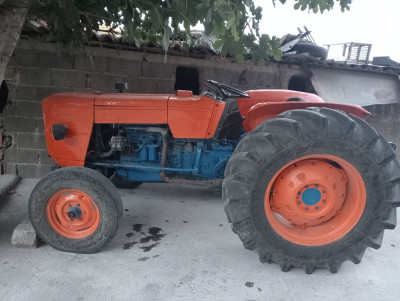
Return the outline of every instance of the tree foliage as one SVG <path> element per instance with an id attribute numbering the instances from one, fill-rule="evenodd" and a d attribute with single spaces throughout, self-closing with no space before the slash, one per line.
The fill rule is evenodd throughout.
<path id="1" fill-rule="evenodd" d="M 279 60 L 282 54 L 279 48 L 279 38 L 260 33 L 259 24 L 262 17 L 262 8 L 255 6 L 253 0 L 39 0 L 42 7 L 40 16 L 48 23 L 51 38 L 74 47 L 86 45 L 89 41 L 93 31 L 98 31 L 102 25 L 121 29 L 124 40 L 137 46 L 144 42 L 158 42 L 167 50 L 170 40 L 182 35 L 182 28 L 187 32 L 199 23 L 203 24 L 207 35 L 213 34 L 217 39 L 214 46 L 220 50 L 223 56 L 230 55 L 242 60 L 248 52 L 255 63 L 262 64 L 271 57 Z M 349 9 L 350 0 L 295 0 L 294 9 L 309 10 L 315 12 L 329 10 L 338 2 L 342 10 Z M 286 0 L 277 0 L 285 5 Z M 275 4 L 276 0 L 271 0 Z"/>

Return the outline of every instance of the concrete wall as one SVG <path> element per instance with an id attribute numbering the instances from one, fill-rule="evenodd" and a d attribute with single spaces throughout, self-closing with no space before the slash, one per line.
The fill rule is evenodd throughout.
<path id="1" fill-rule="evenodd" d="M 394 104 L 385 104 L 375 105 L 364 107 L 367 110 L 372 114 L 367 118 L 367 122 L 371 124 L 377 131 L 389 141 L 395 143 L 397 147 L 396 152 L 396 156 L 400 162 L 400 103 L 396 103 Z"/>
<path id="2" fill-rule="evenodd" d="M 351 70 L 336 69 L 316 68 L 310 68 L 313 74 L 312 83 L 319 96 L 321 96 L 326 102 L 351 104 L 361 106 L 369 106 L 377 104 L 392 104 L 400 101 L 400 82 L 399 77 L 395 74 L 388 74 Z"/>
<path id="3" fill-rule="evenodd" d="M 47 155 L 41 106 L 41 100 L 50 94 L 68 91 L 91 91 L 114 92 L 114 82 L 125 81 L 129 83 L 129 92 L 138 93 L 173 93 L 177 67 L 181 66 L 194 68 L 198 70 L 201 92 L 204 88 L 204 83 L 207 78 L 223 82 L 243 90 L 254 89 L 277 88 L 286 89 L 291 77 L 295 75 L 306 75 L 300 67 L 274 63 L 261 67 L 249 62 L 238 63 L 231 59 L 224 59 L 214 56 L 208 59 L 197 59 L 185 57 L 168 56 L 166 63 L 163 55 L 129 51 L 118 51 L 110 49 L 91 48 L 92 58 L 78 55 L 59 54 L 56 45 L 34 41 L 20 40 L 6 71 L 5 80 L 9 92 L 6 106 L 0 116 L 0 125 L 4 131 L 3 151 L 4 156 L 1 161 L 3 172 L 28 177 L 40 178 L 50 171 L 55 164 Z M 366 106 L 366 109 L 372 113 L 368 120 L 387 140 L 394 142 L 398 145 L 397 155 L 400 159 L 400 136 L 398 130 L 400 126 L 400 104 Z"/>
<path id="4" fill-rule="evenodd" d="M 185 57 L 169 56 L 164 63 L 164 55 L 151 54 L 147 53 L 97 48 L 91 48 L 92 58 L 79 55 L 58 54 L 56 45 L 34 41 L 20 40 L 7 69 L 5 79 L 9 92 L 7 105 L 0 116 L 0 120 L 4 128 L 5 143 L 3 143 L 4 155 L 2 162 L 5 173 L 17 174 L 23 177 L 31 177 L 40 178 L 50 171 L 54 163 L 48 158 L 43 131 L 44 126 L 41 110 L 41 100 L 48 95 L 59 92 L 72 91 L 91 91 L 114 92 L 114 83 L 118 81 L 127 81 L 130 88 L 129 92 L 140 93 L 173 93 L 177 66 L 194 67 L 199 71 L 200 91 L 205 87 L 201 84 L 207 79 L 213 79 L 241 89 L 287 88 L 290 78 L 294 75 L 304 73 L 300 67 L 270 62 L 267 66 L 256 66 L 251 62 L 236 63 L 231 59 L 224 59 L 214 56 L 209 59 L 197 59 Z"/>

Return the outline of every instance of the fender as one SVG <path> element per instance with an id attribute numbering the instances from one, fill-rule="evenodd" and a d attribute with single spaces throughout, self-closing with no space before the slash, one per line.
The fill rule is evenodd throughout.
<path id="1" fill-rule="evenodd" d="M 308 102 L 318 103 L 319 102 L 324 103 L 324 100 L 315 94 L 296 91 L 290 90 L 279 90 L 273 89 L 267 90 L 255 90 L 245 91 L 251 98 L 238 98 L 238 106 L 241 114 L 246 120 L 248 111 L 255 105 L 262 103 L 284 103 L 290 100 L 292 101 L 297 98 L 301 98 L 301 101 Z"/>
<path id="2" fill-rule="evenodd" d="M 289 110 L 300 109 L 305 109 L 309 107 L 323 107 L 333 109 L 337 109 L 345 112 L 348 114 L 352 114 L 364 120 L 370 113 L 361 107 L 355 105 L 339 104 L 322 102 L 304 101 L 294 101 L 292 102 L 278 102 L 260 103 L 252 106 L 247 112 L 247 116 L 243 122 L 243 127 L 246 132 L 251 131 L 257 127 L 260 123 L 268 119 L 278 117 L 278 115 L 284 112 Z"/>

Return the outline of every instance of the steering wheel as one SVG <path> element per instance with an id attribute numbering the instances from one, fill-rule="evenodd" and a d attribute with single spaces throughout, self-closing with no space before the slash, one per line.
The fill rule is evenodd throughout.
<path id="1" fill-rule="evenodd" d="M 223 99 L 224 98 L 236 98 L 240 97 L 245 98 L 249 98 L 250 96 L 246 93 L 243 91 L 218 82 L 213 80 L 207 80 L 207 83 L 212 85 L 214 87 L 210 87 L 210 86 L 206 84 L 206 86 L 215 91 L 217 95 L 221 95 Z"/>

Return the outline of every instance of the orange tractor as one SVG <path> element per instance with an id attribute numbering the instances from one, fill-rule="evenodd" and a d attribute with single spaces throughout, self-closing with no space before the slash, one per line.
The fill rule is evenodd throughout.
<path id="1" fill-rule="evenodd" d="M 277 262 L 285 272 L 292 267 L 300 267 L 310 274 L 317 268 L 326 268 L 335 273 L 343 261 L 360 262 L 366 247 L 380 248 L 384 229 L 393 229 L 396 224 L 396 207 L 400 205 L 400 167 L 391 144 L 363 120 L 369 113 L 357 106 L 326 103 L 316 95 L 293 91 L 275 90 L 258 90 L 244 92 L 209 79 L 208 90 L 199 96 L 193 96 L 191 91 L 178 91 L 172 95 L 115 93 L 111 94 L 79 93 L 63 93 L 50 96 L 43 100 L 45 134 L 49 155 L 60 167 L 43 178 L 34 189 L 30 197 L 29 212 L 32 223 L 41 239 L 58 250 L 81 253 L 96 253 L 111 240 L 122 217 L 122 202 L 114 185 L 136 186 L 143 182 L 176 182 L 201 181 L 223 178 L 222 196 L 228 220 L 246 248 L 258 251 L 261 262 Z"/>

